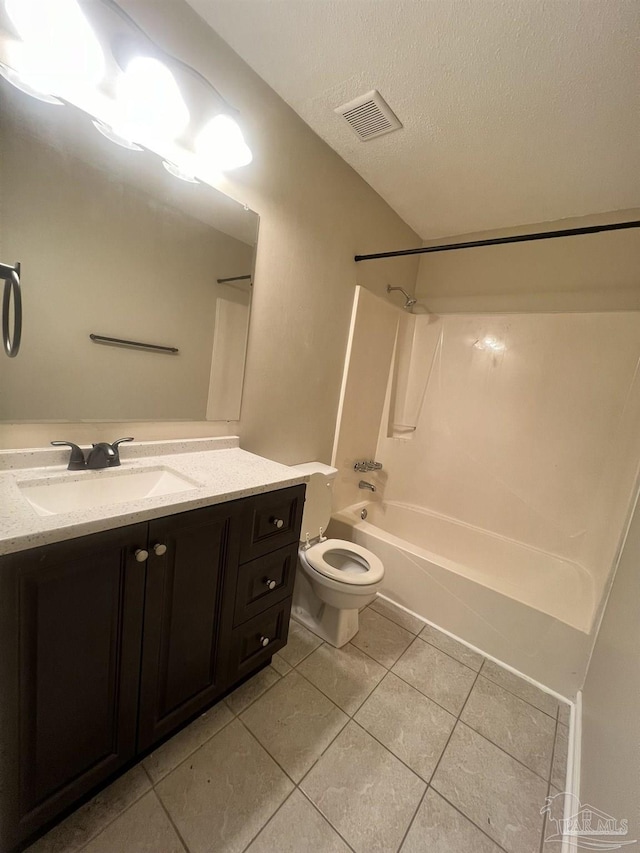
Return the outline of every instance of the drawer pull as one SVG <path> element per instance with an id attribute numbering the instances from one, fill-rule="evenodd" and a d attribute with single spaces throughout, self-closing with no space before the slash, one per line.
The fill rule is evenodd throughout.
<path id="1" fill-rule="evenodd" d="M 148 551 L 144 549 L 137 549 L 134 553 L 135 559 L 139 562 L 144 562 L 148 559 L 149 555 Z"/>
<path id="2" fill-rule="evenodd" d="M 269 638 L 265 636 L 261 636 L 260 639 L 260 643 L 263 648 L 268 646 L 270 642 Z"/>
<path id="3" fill-rule="evenodd" d="M 277 586 L 277 582 L 275 580 L 269 579 L 265 579 L 265 583 L 267 586 L 269 590 L 273 590 Z"/>
<path id="4" fill-rule="evenodd" d="M 154 553 L 158 556 L 163 556 L 167 551 L 167 546 L 162 543 L 157 543 L 153 545 Z"/>
<path id="5" fill-rule="evenodd" d="M 277 529 L 281 529 L 284 525 L 284 520 L 280 518 L 275 517 L 271 517 L 270 521 Z"/>

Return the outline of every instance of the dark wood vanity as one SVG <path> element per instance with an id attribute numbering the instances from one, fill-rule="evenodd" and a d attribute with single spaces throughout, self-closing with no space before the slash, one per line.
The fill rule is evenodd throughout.
<path id="1" fill-rule="evenodd" d="M 303 484 L 0 557 L 0 748 L 1 806 L 0 851 L 19 850 L 35 834 L 165 739 L 270 660 L 274 652 L 286 644 L 305 490 Z"/>

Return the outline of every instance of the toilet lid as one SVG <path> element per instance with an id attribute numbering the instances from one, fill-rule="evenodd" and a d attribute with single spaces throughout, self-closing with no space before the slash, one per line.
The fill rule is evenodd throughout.
<path id="1" fill-rule="evenodd" d="M 328 539 L 314 545 L 302 552 L 310 566 L 321 574 L 338 581 L 356 585 L 365 585 L 379 582 L 384 577 L 384 568 L 380 559 L 369 550 L 355 543 L 337 539 Z"/>

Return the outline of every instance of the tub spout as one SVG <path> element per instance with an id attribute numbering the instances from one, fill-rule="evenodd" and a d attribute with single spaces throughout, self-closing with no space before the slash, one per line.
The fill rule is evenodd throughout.
<path id="1" fill-rule="evenodd" d="M 361 480 L 357 486 L 361 489 L 368 490 L 372 492 L 376 492 L 376 486 L 370 483 L 363 480 Z"/>

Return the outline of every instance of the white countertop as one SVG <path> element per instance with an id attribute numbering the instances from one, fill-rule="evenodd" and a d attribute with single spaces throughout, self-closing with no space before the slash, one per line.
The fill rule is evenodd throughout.
<path id="1" fill-rule="evenodd" d="M 87 476 L 100 476 L 101 471 L 66 471 L 69 449 L 46 448 L 21 451 L 0 451 L 0 554 L 5 554 L 207 506 L 307 482 L 309 478 L 295 469 L 239 449 L 237 436 L 214 439 L 198 439 L 179 441 L 139 442 L 120 446 L 121 468 L 104 471 L 137 470 L 162 465 L 197 482 L 198 486 L 182 492 L 48 516 L 39 516 L 22 495 L 18 483 L 39 480 L 51 475 L 59 482 L 61 478 L 80 479 Z"/>

